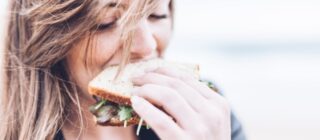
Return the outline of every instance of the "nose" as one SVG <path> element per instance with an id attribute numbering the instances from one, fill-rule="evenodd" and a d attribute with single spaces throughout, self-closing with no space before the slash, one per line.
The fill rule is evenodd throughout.
<path id="1" fill-rule="evenodd" d="M 135 57 L 144 58 L 151 55 L 157 47 L 157 42 L 155 37 L 149 25 L 148 26 L 148 21 L 144 20 L 143 20 L 137 25 L 135 33 L 133 37 L 133 43 L 130 52 L 131 50 L 131 56 Z"/>

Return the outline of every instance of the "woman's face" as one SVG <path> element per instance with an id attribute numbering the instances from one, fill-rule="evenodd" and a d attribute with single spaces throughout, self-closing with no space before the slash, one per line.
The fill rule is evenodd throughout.
<path id="1" fill-rule="evenodd" d="M 101 22 L 97 32 L 95 33 L 93 38 L 96 42 L 95 46 L 90 46 L 86 50 L 88 38 L 86 38 L 79 42 L 71 49 L 70 53 L 67 57 L 67 62 L 69 70 L 71 74 L 71 78 L 80 88 L 85 93 L 87 92 L 87 86 L 90 80 L 105 68 L 111 65 L 119 64 L 121 62 L 122 54 L 123 44 L 120 38 L 121 31 L 116 22 L 119 14 L 122 10 L 120 5 L 118 8 L 114 7 L 108 11 Z M 164 52 L 169 42 L 172 30 L 171 12 L 169 8 L 170 0 L 161 0 L 157 9 L 155 9 L 148 17 L 141 19 L 135 29 L 135 34 L 133 38 L 133 45 L 130 50 L 131 60 L 129 61 L 136 61 L 160 57 Z M 92 57 L 92 63 L 88 69 L 86 69 L 85 64 L 86 57 Z M 126 0 L 122 0 L 123 4 L 125 4 Z M 87 98 L 89 94 L 85 94 Z"/>

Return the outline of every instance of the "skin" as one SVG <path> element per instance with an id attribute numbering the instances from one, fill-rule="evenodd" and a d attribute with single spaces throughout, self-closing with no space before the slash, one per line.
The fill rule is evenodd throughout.
<path id="1" fill-rule="evenodd" d="M 205 85 L 185 74 L 175 69 L 157 68 L 158 69 L 148 70 L 145 74 L 138 77 L 133 77 L 132 80 L 138 87 L 133 90 L 131 99 L 133 109 L 142 117 L 158 135 L 162 139 L 203 139 L 230 140 L 231 133 L 230 132 L 230 109 L 228 104 L 225 99 L 210 89 Z M 78 128 L 67 122 L 63 128 L 63 133 L 66 139 L 74 139 L 78 138 L 83 139 L 113 139 L 117 140 L 126 139 L 136 139 L 132 127 L 123 128 L 121 127 L 103 127 L 95 125 L 95 123 L 90 112 L 85 109 L 95 102 L 87 92 L 87 86 L 90 80 L 105 68 L 111 65 L 119 64 L 121 61 L 122 44 L 120 40 L 120 30 L 116 26 L 95 33 L 96 45 L 93 49 L 93 54 L 92 58 L 95 62 L 89 69 L 85 69 L 84 61 L 84 53 L 85 55 L 84 45 L 87 40 L 80 41 L 70 52 L 67 58 L 68 67 L 71 72 L 71 78 L 79 87 L 82 93 L 79 100 L 83 109 L 83 114 L 84 123 L 88 125 L 83 134 L 79 136 L 77 132 Z M 130 51 L 132 57 L 131 62 L 145 60 L 162 56 L 168 45 L 172 32 L 172 22 L 170 16 L 169 4 L 170 0 L 163 0 L 155 11 L 148 17 L 141 20 L 135 29 L 137 33 L 133 39 L 133 46 Z M 115 21 L 115 13 L 110 12 L 105 17 L 101 24 L 107 24 Z M 70 116 L 70 122 L 77 124 L 79 120 L 75 114 Z M 154 15 L 166 15 L 166 18 L 154 18 Z M 156 108 L 154 105 L 162 107 L 167 113 L 167 114 Z"/>

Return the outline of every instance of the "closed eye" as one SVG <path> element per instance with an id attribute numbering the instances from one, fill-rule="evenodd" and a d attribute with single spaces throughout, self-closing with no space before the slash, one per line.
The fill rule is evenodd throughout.
<path id="1" fill-rule="evenodd" d="M 106 24 L 102 23 L 104 24 L 98 24 L 96 28 L 98 31 L 108 30 L 109 29 L 113 28 L 116 24 L 117 21 L 116 20 L 109 23 L 104 23 Z"/>
<path id="2" fill-rule="evenodd" d="M 157 20 L 164 19 L 168 18 L 168 15 L 166 14 L 159 15 L 155 14 L 151 14 L 149 17 L 149 19 Z"/>

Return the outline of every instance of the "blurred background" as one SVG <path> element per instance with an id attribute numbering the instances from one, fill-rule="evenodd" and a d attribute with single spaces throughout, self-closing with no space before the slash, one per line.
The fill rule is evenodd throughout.
<path id="1" fill-rule="evenodd" d="M 320 63 L 320 0 L 196 0 L 176 0 L 176 10 L 175 33 L 166 58 L 173 60 L 200 64 L 202 78 L 213 80 L 225 94 L 243 124 L 249 139 L 254 140 L 320 140 L 320 133 Z M 4 31 L 4 18 L 7 1 L 0 1 L 1 31 Z"/>
<path id="2" fill-rule="evenodd" d="M 238 116 L 243 123 L 249 139 L 254 140 L 320 140 L 320 57 L 320 0 L 197 0 L 177 0 L 175 34 L 171 47 L 168 51 L 168 58 L 191 62 L 198 63 L 203 77 L 213 80 L 220 88 L 227 97 Z"/>

